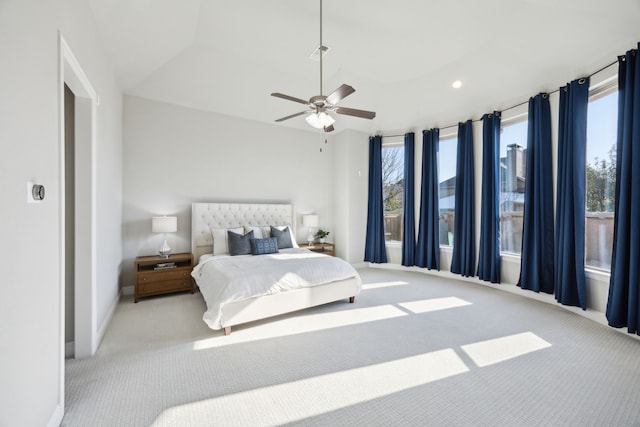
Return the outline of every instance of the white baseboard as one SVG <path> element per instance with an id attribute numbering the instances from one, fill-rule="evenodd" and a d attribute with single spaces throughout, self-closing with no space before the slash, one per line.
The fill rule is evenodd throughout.
<path id="1" fill-rule="evenodd" d="M 58 404 L 54 409 L 54 410 L 46 425 L 48 427 L 57 427 L 61 424 L 64 414 L 62 407 Z"/>
<path id="2" fill-rule="evenodd" d="M 113 300 L 108 312 L 99 328 L 97 332 L 97 338 L 96 349 L 94 349 L 94 353 L 98 348 L 115 313 L 117 307 L 121 298 L 122 292 L 121 290 L 116 296 L 117 297 Z"/>

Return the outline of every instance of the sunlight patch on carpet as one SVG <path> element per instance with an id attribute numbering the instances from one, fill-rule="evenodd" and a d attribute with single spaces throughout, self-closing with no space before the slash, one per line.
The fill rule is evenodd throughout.
<path id="1" fill-rule="evenodd" d="M 456 297 L 445 297 L 443 298 L 425 299 L 423 300 L 400 303 L 398 305 L 416 314 L 441 310 L 464 306 L 473 304 L 472 303 Z"/>
<path id="2" fill-rule="evenodd" d="M 344 408 L 420 386 L 449 377 L 468 372 L 469 369 L 452 348 L 432 352 L 381 363 L 250 390 L 173 407 L 163 411 L 153 424 L 154 427 L 183 425 L 249 425 L 255 421 L 252 417 L 254 413 L 262 413 L 261 425 L 279 425 L 304 419 Z"/>
<path id="3" fill-rule="evenodd" d="M 526 332 L 513 335 L 461 346 L 462 350 L 471 358 L 478 367 L 482 367 L 491 365 L 546 348 L 551 347 L 550 343 L 531 332 Z"/>
<path id="4" fill-rule="evenodd" d="M 404 281 L 391 281 L 387 282 L 383 282 L 375 283 L 363 284 L 362 287 L 363 290 L 367 290 L 383 288 L 390 287 L 408 285 L 408 282 Z"/>
<path id="5" fill-rule="evenodd" d="M 264 324 L 249 324 L 239 327 L 228 336 L 221 335 L 193 342 L 193 350 L 200 350 L 225 346 L 249 341 L 279 337 L 353 325 L 399 317 L 408 315 L 407 313 L 391 305 L 387 305 L 362 308 L 352 308 L 351 304 L 348 309 L 344 310 L 311 314 L 301 314 L 297 316 L 290 316 L 280 319 L 268 319 Z"/>

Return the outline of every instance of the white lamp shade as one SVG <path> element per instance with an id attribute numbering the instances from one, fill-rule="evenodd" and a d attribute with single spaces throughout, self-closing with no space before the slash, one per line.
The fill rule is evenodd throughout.
<path id="1" fill-rule="evenodd" d="M 310 227 L 317 227 L 319 223 L 319 220 L 317 215 L 303 215 L 303 226 Z"/>
<path id="2" fill-rule="evenodd" d="M 170 232 L 177 232 L 177 217 L 173 216 L 171 217 L 164 216 L 162 217 L 152 217 L 152 232 L 161 232 L 165 233 Z"/>

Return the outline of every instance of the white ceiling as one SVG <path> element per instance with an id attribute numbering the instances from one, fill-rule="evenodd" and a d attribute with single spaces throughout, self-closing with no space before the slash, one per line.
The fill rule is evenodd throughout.
<path id="1" fill-rule="evenodd" d="M 640 42 L 640 0 L 565 0 L 393 0 L 323 0 L 323 42 L 332 49 L 324 57 L 324 96 L 344 82 L 357 90 L 339 105 L 378 112 L 374 120 L 337 116 L 336 130 L 357 129 L 368 133 L 445 126 L 522 102 L 541 91 L 551 91 L 575 78 L 591 73 L 610 63 Z M 308 58 L 319 43 L 319 0 L 88 0 L 124 93 L 146 98 L 268 123 L 278 118 L 304 110 L 305 106 L 269 96 L 274 91 L 305 99 L 319 94 L 319 63 Z M 310 129 L 301 116 L 277 125 Z M 460 78 L 465 84 L 460 90 L 452 89 L 451 82 Z"/>

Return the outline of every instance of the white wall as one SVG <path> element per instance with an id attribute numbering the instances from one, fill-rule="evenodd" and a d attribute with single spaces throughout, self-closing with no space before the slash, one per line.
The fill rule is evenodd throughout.
<path id="1" fill-rule="evenodd" d="M 97 146 L 100 165 L 97 172 L 97 202 L 102 211 L 98 215 L 98 324 L 102 323 L 118 292 L 117 272 L 121 257 L 120 225 L 122 180 L 121 175 L 121 93 L 114 79 L 85 1 L 3 0 L 0 4 L 0 51 L 4 60 L 0 72 L 0 137 L 0 181 L 3 185 L 0 214 L 1 255 L 3 262 L 2 297 L 0 301 L 0 413 L 0 425 L 40 426 L 57 424 L 61 420 L 63 380 L 60 367 L 63 362 L 62 323 L 60 253 L 60 158 L 59 123 L 60 111 L 58 30 L 62 33 L 101 99 L 97 120 Z M 46 197 L 42 202 L 27 204 L 27 184 L 30 179 L 46 186 Z"/>
<path id="2" fill-rule="evenodd" d="M 337 256 L 342 258 L 353 264 L 363 263 L 366 230 L 368 191 L 368 152 L 369 144 L 367 135 L 357 131 L 346 131 L 339 134 L 335 140 L 333 157 L 334 165 L 334 223 L 335 235 L 333 240 L 336 245 Z"/>
<path id="3" fill-rule="evenodd" d="M 178 216 L 178 232 L 168 237 L 169 244 L 174 252 L 190 252 L 191 202 L 289 202 L 295 205 L 297 217 L 297 241 L 304 242 L 307 231 L 301 224 L 301 214 L 314 212 L 319 215 L 320 227 L 330 230 L 332 239 L 340 235 L 334 231 L 333 189 L 334 175 L 332 150 L 337 143 L 329 136 L 325 145 L 323 133 L 314 130 L 304 131 L 250 121 L 130 96 L 124 97 L 124 190 L 123 233 L 124 254 L 123 281 L 125 286 L 133 286 L 133 261 L 136 256 L 154 254 L 161 243 L 161 236 L 151 233 L 151 216 L 165 214 Z"/>

